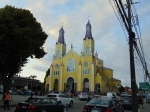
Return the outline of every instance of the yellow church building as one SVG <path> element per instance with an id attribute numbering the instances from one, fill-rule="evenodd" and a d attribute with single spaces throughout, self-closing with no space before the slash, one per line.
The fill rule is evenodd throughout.
<path id="1" fill-rule="evenodd" d="M 113 70 L 109 68 L 103 66 L 103 60 L 98 58 L 98 55 L 96 51 L 95 53 L 95 42 L 93 37 L 92 36 L 92 27 L 88 19 L 88 23 L 86 25 L 86 31 L 85 36 L 83 39 L 83 43 L 82 50 L 81 54 L 76 53 L 73 49 L 73 47 L 71 44 L 71 48 L 69 52 L 66 52 L 66 45 L 65 41 L 64 34 L 65 33 L 63 27 L 59 30 L 59 36 L 55 46 L 55 51 L 50 68 L 50 73 L 45 79 L 45 89 L 49 91 L 49 92 L 53 91 L 72 92 L 75 94 L 79 94 L 81 92 L 93 93 L 98 94 L 105 94 L 105 93 L 113 91 L 118 93 L 118 87 L 121 83 L 121 81 L 117 79 L 113 78 Z"/>

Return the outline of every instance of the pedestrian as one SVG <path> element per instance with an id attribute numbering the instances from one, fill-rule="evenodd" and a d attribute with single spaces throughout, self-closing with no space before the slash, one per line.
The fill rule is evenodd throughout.
<path id="1" fill-rule="evenodd" d="M 3 94 L 4 107 L 4 109 L 5 111 L 7 107 L 8 110 L 10 110 L 9 105 L 10 96 L 9 92 L 5 92 L 5 94 Z"/>

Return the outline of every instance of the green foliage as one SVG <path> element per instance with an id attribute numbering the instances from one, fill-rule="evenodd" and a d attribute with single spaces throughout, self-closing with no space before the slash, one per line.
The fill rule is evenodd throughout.
<path id="1" fill-rule="evenodd" d="M 45 77 L 49 77 L 47 76 L 50 75 L 50 68 L 48 68 L 48 71 L 47 69 Z"/>
<path id="2" fill-rule="evenodd" d="M 124 88 L 121 84 L 118 88 L 118 89 L 120 93 L 124 92 Z"/>
<path id="3" fill-rule="evenodd" d="M 30 57 L 33 58 L 37 58 L 39 59 L 43 57 L 46 53 L 43 46 L 46 40 L 48 35 L 44 32 L 40 24 L 40 23 L 37 22 L 35 17 L 33 17 L 33 15 L 29 10 L 21 9 L 10 6 L 4 6 L 6 7 L 0 9 L 0 63 L 4 63 L 0 65 L 0 72 L 3 78 L 3 80 L 5 80 L 7 75 L 10 80 L 15 73 L 19 73 L 28 61 L 29 56 Z"/>
<path id="4" fill-rule="evenodd" d="M 48 71 L 47 69 L 46 74 L 44 79 L 44 83 L 43 87 L 44 85 L 43 89 L 45 90 L 46 78 L 46 76 L 47 78 L 49 74 L 50 76 L 50 68 L 48 68 Z"/>

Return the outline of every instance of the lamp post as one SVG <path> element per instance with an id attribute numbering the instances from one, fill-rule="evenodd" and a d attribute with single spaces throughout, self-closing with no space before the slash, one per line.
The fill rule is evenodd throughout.
<path id="1" fill-rule="evenodd" d="M 34 78 L 38 77 L 34 75 L 30 75 L 29 78 L 32 78 L 31 80 L 31 99 L 33 95 L 32 92 L 32 79 L 34 80 Z"/>

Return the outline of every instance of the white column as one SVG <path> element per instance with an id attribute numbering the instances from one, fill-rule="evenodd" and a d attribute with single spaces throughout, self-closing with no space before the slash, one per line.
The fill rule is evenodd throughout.
<path id="1" fill-rule="evenodd" d="M 77 87 L 77 91 L 82 91 L 81 88 L 81 84 L 82 80 L 81 77 L 82 73 L 81 64 L 82 66 L 81 62 L 79 62 L 78 67 L 78 80 Z"/>
<path id="2" fill-rule="evenodd" d="M 49 83 L 49 91 L 52 91 L 52 87 L 53 81 L 52 82 L 53 70 L 53 65 L 51 63 L 50 70 Z"/>
<path id="3" fill-rule="evenodd" d="M 95 71 L 94 66 L 94 62 L 92 62 L 91 65 L 91 86 L 90 84 L 91 88 L 91 91 L 94 91 L 94 79 Z"/>
<path id="4" fill-rule="evenodd" d="M 59 85 L 59 91 L 63 91 L 62 88 L 63 83 L 62 79 L 63 71 L 63 64 L 61 64 L 60 67 L 60 74 L 59 78 L 60 76 Z"/>

